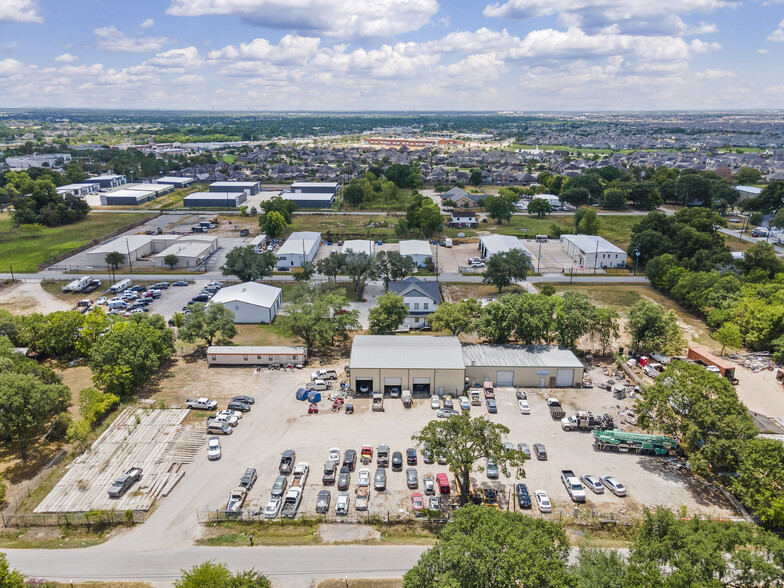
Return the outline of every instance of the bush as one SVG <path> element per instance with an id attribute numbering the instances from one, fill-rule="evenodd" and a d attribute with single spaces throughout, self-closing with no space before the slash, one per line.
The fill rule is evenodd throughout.
<path id="1" fill-rule="evenodd" d="M 46 438 L 51 441 L 60 440 L 66 437 L 68 429 L 72 422 L 72 418 L 66 411 L 57 416 L 52 426 L 48 432 Z"/>

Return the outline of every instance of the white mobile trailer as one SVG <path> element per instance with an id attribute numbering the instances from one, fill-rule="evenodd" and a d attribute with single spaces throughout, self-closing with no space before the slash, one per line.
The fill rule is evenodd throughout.
<path id="1" fill-rule="evenodd" d="M 92 283 L 93 279 L 92 276 L 84 276 L 73 280 L 66 285 L 62 287 L 62 292 L 79 292 Z"/>

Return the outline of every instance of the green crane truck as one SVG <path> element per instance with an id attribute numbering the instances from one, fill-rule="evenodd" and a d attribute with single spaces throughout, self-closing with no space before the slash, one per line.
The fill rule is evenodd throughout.
<path id="1" fill-rule="evenodd" d="M 605 451 L 631 452 L 641 454 L 652 454 L 663 456 L 676 451 L 679 443 L 674 439 L 664 436 L 625 432 L 620 430 L 593 430 L 594 442 L 597 449 Z"/>

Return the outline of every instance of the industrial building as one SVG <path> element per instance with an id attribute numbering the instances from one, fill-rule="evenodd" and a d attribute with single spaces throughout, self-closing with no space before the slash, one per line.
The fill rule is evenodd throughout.
<path id="1" fill-rule="evenodd" d="M 281 197 L 292 202 L 301 208 L 327 208 L 331 207 L 337 195 L 340 185 L 338 182 L 294 182 L 289 189 L 282 193 Z"/>
<path id="2" fill-rule="evenodd" d="M 733 187 L 739 192 L 738 201 L 740 202 L 754 198 L 760 195 L 763 189 L 757 187 L 751 186 L 744 186 L 740 185 Z"/>
<path id="3" fill-rule="evenodd" d="M 239 365 L 262 366 L 266 365 L 305 364 L 307 357 L 307 347 L 261 346 L 210 346 L 207 350 L 207 361 L 209 365 L 221 365 L 226 366 Z"/>
<path id="4" fill-rule="evenodd" d="M 578 358 L 569 349 L 547 345 L 487 345 L 475 344 L 461 345 L 457 337 L 422 336 L 418 335 L 381 336 L 359 335 L 354 338 L 349 366 L 350 384 L 353 390 L 360 392 L 388 392 L 394 386 L 421 395 L 433 393 L 459 395 L 468 387 L 481 386 L 487 379 L 499 387 L 581 387 L 585 368 Z"/>
<path id="5" fill-rule="evenodd" d="M 156 192 L 147 190 L 120 189 L 115 191 L 101 194 L 100 197 L 101 205 L 107 206 L 120 205 L 127 205 L 134 206 L 156 199 Z"/>
<path id="6" fill-rule="evenodd" d="M 56 188 L 57 193 L 63 196 L 70 195 L 84 198 L 89 194 L 97 193 L 99 190 L 99 186 L 94 183 L 76 183 L 74 184 L 69 184 L 57 187 Z"/>
<path id="7" fill-rule="evenodd" d="M 209 192 L 196 192 L 186 196 L 183 200 L 184 207 L 210 208 L 235 208 L 240 206 L 247 201 L 247 194 L 244 192 L 221 192 L 211 191 Z"/>
<path id="8" fill-rule="evenodd" d="M 276 253 L 278 267 L 302 267 L 304 261 L 312 262 L 318 251 L 321 241 L 321 233 L 303 231 L 303 232 L 293 232 Z"/>
<path id="9" fill-rule="evenodd" d="M 186 177 L 165 176 L 155 180 L 155 183 L 171 185 L 175 188 L 183 188 L 188 186 L 194 182 L 194 178 Z"/>
<path id="10" fill-rule="evenodd" d="M 497 387 L 580 387 L 583 379 L 584 366 L 571 350 L 553 345 L 491 345 L 473 344 L 463 346 L 462 351 L 465 364 L 465 376 L 470 386 L 481 386 L 486 379 L 492 381 Z"/>
<path id="11" fill-rule="evenodd" d="M 260 189 L 260 182 L 256 181 L 221 181 L 212 183 L 209 187 L 209 192 L 226 193 L 245 193 L 248 197 L 259 193 Z"/>
<path id="12" fill-rule="evenodd" d="M 368 240 L 346 240 L 342 246 L 341 253 L 345 254 L 350 253 L 364 253 L 368 255 L 373 256 L 375 252 L 375 242 Z"/>
<path id="13" fill-rule="evenodd" d="M 252 239 L 247 245 L 252 246 L 257 253 L 261 253 L 265 250 L 268 240 L 267 234 L 260 234 Z"/>
<path id="14" fill-rule="evenodd" d="M 417 267 L 426 267 L 429 261 L 433 256 L 430 243 L 424 240 L 405 240 L 399 242 L 399 251 L 402 256 L 407 256 L 412 258 Z"/>
<path id="15" fill-rule="evenodd" d="M 19 156 L 11 156 L 5 159 L 5 163 L 12 169 L 23 169 L 43 167 L 55 169 L 66 166 L 70 163 L 72 158 L 70 154 L 64 153 L 53 153 L 51 154 L 35 154 Z"/>
<path id="16" fill-rule="evenodd" d="M 209 256 L 216 251 L 218 247 L 216 238 L 204 235 L 190 235 L 182 237 L 160 252 L 154 255 L 153 262 L 155 266 L 179 268 L 197 267 L 206 261 Z M 173 267 L 166 263 L 166 257 L 171 254 L 175 255 L 179 260 Z"/>
<path id="17" fill-rule="evenodd" d="M 166 184 L 148 183 L 136 183 L 134 184 L 126 184 L 124 189 L 138 191 L 153 192 L 156 197 L 172 192 L 174 190 L 174 186 Z"/>
<path id="18" fill-rule="evenodd" d="M 209 304 L 220 303 L 234 313 L 234 322 L 243 324 L 254 323 L 263 323 L 268 324 L 273 321 L 282 304 L 281 296 L 282 290 L 279 288 L 255 282 L 247 282 L 240 284 L 222 288 L 214 295 Z"/>
<path id="19" fill-rule="evenodd" d="M 101 189 L 107 189 L 116 187 L 127 184 L 127 179 L 125 175 L 104 175 L 100 176 L 84 179 L 85 183 L 93 183 L 98 184 Z"/>
<path id="20" fill-rule="evenodd" d="M 496 254 L 503 253 L 516 249 L 520 250 L 525 253 L 528 257 L 532 257 L 530 253 L 523 244 L 521 240 L 513 236 L 507 235 L 487 235 L 480 237 L 479 243 L 479 249 L 482 257 L 487 260 Z"/>
<path id="21" fill-rule="evenodd" d="M 358 392 L 388 392 L 394 387 L 403 390 L 409 390 L 416 395 L 429 395 L 433 393 L 459 395 L 464 389 L 465 370 L 460 342 L 457 337 L 356 335 L 353 342 L 350 360 L 350 384 L 352 389 Z"/>
<path id="22" fill-rule="evenodd" d="M 219 248 L 218 238 L 205 235 L 131 235 L 124 237 L 119 237 L 102 244 L 86 252 L 87 264 L 92 267 L 107 267 L 105 258 L 108 253 L 117 252 L 123 256 L 122 265 L 128 266 L 136 264 L 140 267 L 162 266 L 162 258 L 156 259 L 157 255 L 176 245 L 183 247 L 180 252 L 170 251 L 166 253 L 175 253 L 180 259 L 176 267 L 196 267 Z M 189 248 L 183 248 L 190 243 L 199 244 Z"/>
<path id="23" fill-rule="evenodd" d="M 579 234 L 577 235 L 562 235 L 560 239 L 566 254 L 582 267 L 587 268 L 626 268 L 627 253 L 600 236 Z"/>

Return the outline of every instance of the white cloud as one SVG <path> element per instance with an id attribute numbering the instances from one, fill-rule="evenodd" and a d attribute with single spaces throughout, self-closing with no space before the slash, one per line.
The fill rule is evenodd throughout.
<path id="1" fill-rule="evenodd" d="M 288 34 L 283 37 L 277 45 L 270 44 L 269 40 L 258 38 L 249 43 L 242 43 L 238 49 L 231 45 L 219 50 L 209 51 L 208 58 L 213 60 L 242 58 L 242 59 L 266 61 L 273 63 L 286 64 L 303 64 L 318 51 L 321 39 L 313 37 L 304 37 L 294 34 Z"/>
<path id="2" fill-rule="evenodd" d="M 203 83 L 206 81 L 202 76 L 194 74 L 189 74 L 178 77 L 173 80 L 176 83 L 188 85 Z"/>
<path id="3" fill-rule="evenodd" d="M 55 58 L 54 61 L 62 63 L 71 63 L 78 60 L 79 58 L 69 53 L 63 53 Z"/>
<path id="4" fill-rule="evenodd" d="M 486 5 L 483 11 L 483 16 L 497 18 L 530 19 L 545 16 L 557 15 L 564 26 L 576 26 L 592 31 L 614 25 L 621 31 L 629 33 L 678 34 L 696 34 L 678 15 L 694 13 L 709 13 L 727 7 L 735 7 L 740 3 L 735 0 L 661 0 L 657 2 L 646 0 L 508 0 Z M 700 23 L 700 27 L 713 26 Z"/>
<path id="5" fill-rule="evenodd" d="M 141 66 L 150 66 L 175 73 L 184 73 L 184 70 L 202 67 L 204 60 L 195 46 L 189 46 L 191 47 L 174 49 L 157 54 L 153 57 L 145 61 Z"/>
<path id="6" fill-rule="evenodd" d="M 0 21 L 25 22 L 30 22 L 41 23 L 43 20 L 39 13 L 38 2 L 35 0 L 2 0 L 0 3 Z"/>
<path id="7" fill-rule="evenodd" d="M 23 64 L 17 60 L 9 58 L 0 61 L 0 78 L 9 77 L 21 73 L 24 68 Z"/>
<path id="8" fill-rule="evenodd" d="M 439 9 L 438 0 L 171 0 L 167 13 L 179 16 L 238 15 L 248 23 L 266 27 L 288 29 L 299 31 L 318 31 L 327 36 L 341 38 L 364 37 L 389 37 L 417 30 L 426 25 Z"/>
<path id="9" fill-rule="evenodd" d="M 697 73 L 695 77 L 702 79 L 720 79 L 733 78 L 737 76 L 733 71 L 714 69 L 708 69 Z"/>
<path id="10" fill-rule="evenodd" d="M 139 25 L 139 28 L 144 30 L 153 26 L 154 26 L 155 22 L 152 18 L 148 18 Z"/>
<path id="11" fill-rule="evenodd" d="M 338 71 L 344 74 L 359 77 L 367 76 L 377 78 L 391 78 L 396 77 L 419 76 L 426 72 L 438 62 L 440 55 L 422 51 L 422 47 L 416 43 L 398 43 L 393 46 L 386 44 L 377 49 L 367 50 L 360 48 L 348 53 L 346 45 L 337 45 L 330 49 L 320 53 L 311 60 L 312 70 L 317 71 L 321 69 L 329 71 Z"/>
<path id="12" fill-rule="evenodd" d="M 112 25 L 107 27 L 95 28 L 94 33 L 98 41 L 98 48 L 102 50 L 113 52 L 151 52 L 160 51 L 167 44 L 173 41 L 164 37 L 129 37 Z"/>
<path id="13" fill-rule="evenodd" d="M 770 34 L 767 38 L 767 40 L 777 42 L 784 42 L 784 19 L 779 24 L 777 29 Z"/>
<path id="14" fill-rule="evenodd" d="M 761 54 L 765 54 L 769 53 L 769 51 L 768 49 L 760 48 L 761 49 L 757 49 L 757 52 Z"/>

